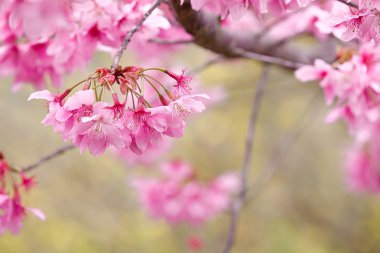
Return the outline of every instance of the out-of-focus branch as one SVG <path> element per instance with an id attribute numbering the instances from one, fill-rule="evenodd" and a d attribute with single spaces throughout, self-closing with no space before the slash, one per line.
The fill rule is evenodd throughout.
<path id="1" fill-rule="evenodd" d="M 222 27 L 218 18 L 209 14 L 199 11 L 194 11 L 189 1 L 185 1 L 181 6 L 180 0 L 171 0 L 171 6 L 176 16 L 177 21 L 181 24 L 188 33 L 192 35 L 195 43 L 204 48 L 226 57 L 234 58 L 247 56 L 247 54 L 243 55 L 239 51 L 254 53 L 258 60 L 267 59 L 266 56 L 270 57 L 270 63 L 290 68 L 298 67 L 301 64 L 312 64 L 316 58 L 321 58 L 327 61 L 332 61 L 335 54 L 334 47 L 328 48 L 330 51 L 320 52 L 319 48 L 315 48 L 311 50 L 301 50 L 297 45 L 286 44 L 274 50 L 274 46 L 279 42 L 268 38 L 258 40 L 260 35 L 256 33 L 243 32 L 236 30 L 232 31 Z M 324 43 L 335 43 L 329 40 Z M 285 64 L 279 64 L 285 62 Z M 239 49 L 237 53 L 237 48 Z"/>
<path id="2" fill-rule="evenodd" d="M 149 42 L 164 45 L 180 45 L 189 44 L 195 42 L 191 39 L 174 40 L 165 40 L 154 38 L 151 39 L 147 41 Z"/>
<path id="3" fill-rule="evenodd" d="M 289 154 L 299 139 L 305 131 L 312 123 L 315 119 L 317 114 L 321 107 L 316 107 L 315 104 L 316 100 L 321 98 L 319 90 L 313 97 L 304 111 L 299 117 L 299 120 L 296 121 L 297 125 L 283 137 L 279 144 L 275 147 L 267 163 L 263 168 L 261 172 L 257 177 L 253 183 L 249 188 L 249 192 L 245 202 L 247 202 L 256 197 L 272 179 L 279 170 L 280 164 Z"/>
<path id="4" fill-rule="evenodd" d="M 239 48 L 234 49 L 234 51 L 242 57 L 257 60 L 266 63 L 273 64 L 285 67 L 286 68 L 296 69 L 305 65 L 305 64 L 292 61 L 267 55 L 258 54 L 253 52 L 245 51 Z"/>
<path id="5" fill-rule="evenodd" d="M 35 169 L 45 163 L 66 153 L 66 152 L 71 150 L 75 148 L 75 146 L 71 144 L 69 144 L 61 147 L 47 155 L 43 157 L 34 163 L 30 165 L 19 170 L 17 171 L 20 172 L 29 172 Z"/>
<path id="6" fill-rule="evenodd" d="M 255 140 L 255 131 L 262 101 L 265 87 L 267 82 L 269 71 L 269 65 L 264 65 L 262 75 L 258 82 L 257 87 L 252 105 L 252 109 L 250 117 L 249 122 L 246 139 L 244 157 L 241 172 L 240 178 L 241 182 L 241 188 L 239 194 L 233 203 L 231 210 L 231 216 L 228 233 L 227 240 L 222 253 L 229 253 L 235 241 L 237 231 L 240 212 L 245 200 L 248 186 L 247 181 L 250 167 L 253 155 L 252 153 Z"/>
<path id="7" fill-rule="evenodd" d="M 205 70 L 211 66 L 212 66 L 225 60 L 225 57 L 219 55 L 215 57 L 210 59 L 207 61 L 199 65 L 194 67 L 194 68 L 189 71 L 188 72 L 189 75 L 194 75 L 199 73 Z"/>
<path id="8" fill-rule="evenodd" d="M 156 0 L 143 16 L 139 22 L 130 30 L 129 30 L 120 47 L 114 59 L 114 61 L 110 69 L 112 73 L 113 72 L 119 63 L 122 55 L 127 46 L 130 42 L 133 36 L 142 26 L 145 21 L 152 13 L 161 3 L 164 0 Z"/>

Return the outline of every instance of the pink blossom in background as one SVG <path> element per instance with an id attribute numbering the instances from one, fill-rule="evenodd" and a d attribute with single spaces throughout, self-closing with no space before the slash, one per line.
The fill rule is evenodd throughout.
<path id="1" fill-rule="evenodd" d="M 203 245 L 204 243 L 202 239 L 197 236 L 190 236 L 187 240 L 187 245 L 189 249 L 195 251 L 199 251 L 203 249 L 204 245 Z"/>
<path id="2" fill-rule="evenodd" d="M 135 25 L 152 3 L 152 0 L 142 1 L 131 0 L 115 1 L 68 0 L 64 1 L 34 0 L 17 1 L 13 0 L 4 2 L 0 9 L 0 76 L 14 76 L 15 90 L 19 88 L 26 83 L 30 83 L 38 89 L 43 89 L 46 81 L 45 76 L 50 78 L 54 86 L 59 87 L 63 85 L 63 76 L 77 69 L 83 69 L 92 58 L 95 52 L 99 50 L 114 53 L 129 30 Z M 284 18 L 284 22 L 274 27 L 266 35 L 280 40 L 304 32 L 311 32 L 319 37 L 331 32 L 344 39 L 351 39 L 357 37 L 364 40 L 372 38 L 377 41 L 378 1 L 360 1 L 360 8 L 356 13 L 345 5 L 336 1 L 285 1 L 281 0 L 269 1 L 243 0 L 191 0 L 191 4 L 195 10 L 207 11 L 225 18 L 222 24 L 225 28 L 232 29 L 243 24 L 247 31 L 261 31 L 279 17 Z M 150 41 L 155 39 L 162 40 L 182 40 L 191 38 L 174 20 L 174 16 L 166 4 L 162 4 L 160 9 L 156 9 L 139 30 L 131 44 L 132 51 L 138 52 L 137 56 L 144 62 L 156 64 L 164 59 L 165 52 L 178 48 L 178 45 L 163 45 Z M 188 91 L 186 87 L 180 85 L 183 91 Z M 301 17 L 305 22 L 297 22 Z M 284 26 L 293 28 L 284 30 Z"/>
<path id="3" fill-rule="evenodd" d="M 349 186 L 354 190 L 362 191 L 375 192 L 377 193 L 380 192 L 380 166 L 379 162 L 380 156 L 380 147 L 378 141 L 373 141 L 367 144 L 354 146 L 347 154 L 347 158 L 345 166 L 348 177 L 347 177 Z"/>
<path id="4" fill-rule="evenodd" d="M 239 190 L 240 186 L 237 176 L 231 173 L 224 174 L 207 183 L 199 180 L 196 175 L 191 165 L 179 160 L 175 160 L 170 162 L 162 164 L 160 168 L 161 177 L 156 179 L 144 178 L 136 178 L 132 181 L 132 185 L 138 193 L 141 204 L 152 217 L 156 218 L 160 218 L 170 223 L 187 222 L 195 225 L 203 223 L 213 218 L 228 208 L 233 194 Z"/>
<path id="5" fill-rule="evenodd" d="M 42 89 L 45 84 L 44 76 L 48 74 L 54 86 L 59 87 L 63 84 L 63 76 L 77 69 L 82 69 L 91 59 L 96 50 L 106 50 L 113 53 L 120 45 L 122 40 L 126 34 L 142 16 L 153 1 L 95 1 L 87 0 L 79 1 L 75 0 L 61 1 L 39 0 L 27 0 L 25 1 L 7 1 L 0 9 L 0 75 L 14 77 L 15 89 L 19 88 L 26 83 L 30 83 L 38 89 Z M 147 20 L 134 40 L 134 45 L 141 45 L 143 40 L 146 45 L 150 44 L 157 49 L 152 51 L 148 57 L 152 58 L 152 53 L 161 53 L 156 44 L 146 42 L 152 38 L 159 38 L 164 35 L 163 31 L 171 29 L 171 25 L 161 10 L 157 9 Z M 177 27 L 169 34 L 173 35 L 178 34 L 179 38 L 186 36 L 184 32 Z"/>
<path id="6" fill-rule="evenodd" d="M 38 209 L 25 207 L 23 203 L 22 204 L 21 191 L 28 192 L 36 183 L 32 177 L 27 177 L 24 173 L 20 173 L 16 171 L 4 160 L 4 156 L 0 153 L 0 235 L 4 235 L 8 230 L 11 234 L 15 234 L 19 233 L 22 227 L 23 223 L 28 211 L 33 214 L 37 217 L 44 221 L 45 215 Z"/>
<path id="7" fill-rule="evenodd" d="M 114 53 L 129 30 L 135 25 L 152 3 L 152 0 L 142 1 L 131 0 L 115 1 L 68 0 L 64 1 L 32 0 L 17 1 L 13 0 L 4 2 L 0 9 L 0 76 L 14 76 L 14 89 L 18 89 L 26 83 L 31 83 L 37 89 L 43 89 L 46 81 L 45 76 L 49 77 L 55 87 L 60 87 L 63 83 L 63 76 L 77 69 L 83 69 L 92 58 L 95 52 L 99 50 Z M 243 26 L 245 30 L 253 32 L 261 31 L 280 17 L 285 20 L 269 30 L 267 36 L 280 40 L 299 34 L 310 32 L 321 38 L 332 32 L 337 36 L 345 40 L 356 38 L 363 40 L 378 39 L 378 1 L 359 1 L 359 10 L 354 10 L 337 1 L 285 1 L 281 0 L 269 1 L 245 0 L 191 0 L 192 7 L 196 10 L 206 11 L 223 17 L 222 25 L 227 29 L 232 29 Z M 165 53 L 179 47 L 178 45 L 161 45 L 150 40 L 175 40 L 192 39 L 175 21 L 173 14 L 165 3 L 160 8 L 153 11 L 136 35 L 131 44 L 132 51 L 138 52 L 137 56 L 144 62 L 156 64 L 164 59 Z M 187 92 L 187 85 L 178 85 L 182 91 Z M 306 22 L 297 22 L 300 18 Z"/>
<path id="8" fill-rule="evenodd" d="M 380 47 L 372 41 L 363 45 L 356 51 L 349 50 L 341 55 L 337 62 L 331 65 L 319 60 L 315 62 L 314 66 L 304 66 L 297 70 L 295 74 L 298 79 L 302 81 L 316 80 L 324 90 L 327 104 L 332 105 L 332 109 L 326 118 L 326 122 L 332 122 L 342 118 L 349 126 L 350 134 L 354 137 L 355 147 L 348 153 L 346 165 L 350 185 L 355 189 L 373 191 L 378 191 L 378 176 L 379 170 L 378 165 L 379 153 L 380 115 L 380 79 L 378 74 L 380 67 Z"/>

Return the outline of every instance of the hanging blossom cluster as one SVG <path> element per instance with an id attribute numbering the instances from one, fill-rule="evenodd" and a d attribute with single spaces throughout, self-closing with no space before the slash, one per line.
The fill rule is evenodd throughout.
<path id="1" fill-rule="evenodd" d="M 29 99 L 45 99 L 48 103 L 48 113 L 42 122 L 45 126 L 53 126 L 55 132 L 60 133 L 65 141 L 69 140 L 79 148 L 81 152 L 87 148 L 91 154 L 98 155 L 103 153 L 109 146 L 118 150 L 123 149 L 128 149 L 137 154 L 159 147 L 164 136 L 179 138 L 184 134 L 185 123 L 184 119 L 191 114 L 201 112 L 206 109 L 202 101 L 210 98 L 204 94 L 190 95 L 191 83 L 192 78 L 183 74 L 178 75 L 168 70 L 155 68 L 149 69 L 134 66 L 124 67 L 119 66 L 113 72 L 105 68 L 99 69 L 89 77 L 60 94 L 53 94 L 47 90 L 35 92 L 30 95 Z M 158 71 L 164 73 L 175 82 L 171 89 L 147 73 L 151 71 Z M 147 84 L 155 91 L 157 103 L 146 99 L 144 91 Z M 82 88 L 74 93 L 74 89 L 82 84 Z M 106 102 L 107 96 L 112 98 L 112 103 Z M 124 96 L 120 103 L 119 95 Z"/>
<path id="2" fill-rule="evenodd" d="M 157 179 L 141 178 L 135 178 L 131 183 L 138 193 L 139 198 L 142 205 L 153 218 L 160 218 L 170 223 L 186 222 L 195 225 L 204 223 L 227 209 L 230 205 L 232 195 L 239 191 L 240 185 L 237 175 L 230 173 L 224 174 L 207 183 L 202 182 L 197 176 L 191 165 L 179 160 L 174 160 L 160 165 L 161 177 Z"/>
<path id="3" fill-rule="evenodd" d="M 153 1 L 149 0 L 124 0 L 120 1 L 106 0 L 68 0 L 62 1 L 40 0 L 2 0 L 0 4 L 0 76 L 12 76 L 14 80 L 14 88 L 18 89 L 23 83 L 31 83 L 37 89 L 43 89 L 48 75 L 54 86 L 59 87 L 63 84 L 63 75 L 84 67 L 91 59 L 95 50 L 104 50 L 112 52 L 118 48 L 127 33 L 142 17 Z M 172 27 L 169 21 L 160 9 L 156 9 L 144 23 L 140 35 L 135 38 L 136 45 L 153 37 L 159 38 L 166 35 L 168 29 Z M 174 27 L 171 31 L 171 35 L 176 34 Z"/>
<path id="4" fill-rule="evenodd" d="M 328 105 L 334 104 L 334 107 L 326 118 L 327 122 L 332 122 L 338 119 L 343 119 L 349 126 L 350 133 L 354 138 L 355 142 L 352 149 L 348 154 L 346 165 L 350 183 L 354 189 L 374 191 L 380 191 L 380 165 L 378 162 L 380 158 L 380 80 L 379 72 L 380 68 L 380 46 L 370 42 L 361 46 L 357 52 L 351 49 L 342 50 L 338 58 L 338 61 L 331 65 L 321 60 L 316 60 L 314 66 L 304 66 L 296 71 L 296 77 L 303 82 L 315 80 L 319 81 L 325 93 L 326 101 Z"/>
<path id="5" fill-rule="evenodd" d="M 8 229 L 10 233 L 15 234 L 19 232 L 22 227 L 23 221 L 28 211 L 44 221 L 45 217 L 44 214 L 38 209 L 25 207 L 22 201 L 22 192 L 28 192 L 35 184 L 35 180 L 31 177 L 27 177 L 24 173 L 20 173 L 16 170 L 10 166 L 4 158 L 3 154 L 0 151 L 0 235 L 3 235 Z"/>

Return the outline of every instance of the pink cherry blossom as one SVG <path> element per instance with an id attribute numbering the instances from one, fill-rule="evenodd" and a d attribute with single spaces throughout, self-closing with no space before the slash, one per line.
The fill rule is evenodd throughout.
<path id="1" fill-rule="evenodd" d="M 380 169 L 379 165 L 378 160 L 380 156 L 380 149 L 378 144 L 374 141 L 366 145 L 353 147 L 347 154 L 346 167 L 347 177 L 349 186 L 354 190 L 363 191 L 376 192 L 380 192 Z"/>
<path id="2" fill-rule="evenodd" d="M 197 236 L 192 236 L 187 239 L 187 244 L 188 248 L 194 251 L 198 251 L 202 250 L 204 246 L 203 245 L 204 243 L 202 239 Z"/>
<path id="3" fill-rule="evenodd" d="M 91 116 L 87 117 L 82 117 L 80 122 L 75 125 L 72 130 L 74 136 L 72 141 L 79 147 L 81 152 L 87 147 L 91 154 L 98 155 L 103 153 L 107 147 L 112 146 L 118 149 L 123 147 L 129 143 L 130 139 L 122 135 L 122 125 L 117 124 L 113 121 L 111 116 L 111 112 L 104 107 L 108 106 L 102 102 L 96 102 L 93 106 L 93 112 Z"/>
<path id="4" fill-rule="evenodd" d="M 378 170 L 377 163 L 379 150 L 380 118 L 380 80 L 377 73 L 380 67 L 380 49 L 378 45 L 372 42 L 362 45 L 357 52 L 349 52 L 349 58 L 343 53 L 340 59 L 332 65 L 330 65 L 320 60 L 316 61 L 314 66 L 305 66 L 296 71 L 296 77 L 302 81 L 318 80 L 325 93 L 328 104 L 334 106 L 326 118 L 327 123 L 342 119 L 348 124 L 350 133 L 354 139 L 354 144 L 352 150 L 348 152 L 346 165 L 348 178 L 349 182 L 353 189 L 371 191 L 380 191 L 376 181 L 380 177 L 376 174 Z"/>
<path id="5" fill-rule="evenodd" d="M 109 69 L 103 68 L 98 69 L 86 79 L 68 89 L 64 93 L 55 95 L 46 90 L 32 93 L 28 100 L 37 99 L 47 100 L 49 109 L 48 113 L 42 122 L 45 126 L 53 126 L 54 131 L 60 133 L 65 141 L 70 140 L 83 152 L 87 148 L 91 154 L 98 155 L 104 153 L 106 149 L 112 147 L 117 150 L 128 149 L 133 152 L 140 155 L 151 149 L 157 149 L 161 144 L 164 136 L 179 138 L 184 134 L 185 119 L 189 114 L 203 112 L 206 108 L 201 100 L 210 99 L 206 94 L 186 95 L 182 97 L 179 93 L 175 100 L 170 90 L 157 80 L 149 76 L 146 71 L 155 70 L 166 74 L 172 78 L 171 72 L 155 68 L 145 69 L 140 67 L 132 66 L 123 68 L 119 65 L 112 74 Z M 157 83 L 148 82 L 155 92 L 155 99 L 161 101 L 162 105 L 153 106 L 142 93 L 146 90 L 143 86 L 142 77 L 146 80 L 153 80 Z M 112 104 L 102 100 L 106 92 L 111 92 Z M 123 102 L 119 101 L 118 89 L 125 98 Z M 82 83 L 82 90 L 74 91 Z M 165 96 L 158 90 L 163 89 Z M 119 84 L 119 89 L 113 88 Z"/>
<path id="6" fill-rule="evenodd" d="M 177 82 L 174 86 L 177 90 L 177 94 L 190 94 L 191 88 L 190 83 L 191 85 L 192 79 L 193 81 L 192 77 L 184 75 L 185 71 L 186 70 L 182 70 L 182 74 L 180 75 L 174 74 L 173 72 L 169 71 L 167 71 L 167 74 Z"/>
<path id="7" fill-rule="evenodd" d="M 12 168 L 8 163 L 8 162 L 4 160 L 4 156 L 0 152 L 0 235 L 2 235 L 8 230 L 11 234 L 15 234 L 19 233 L 22 227 L 25 216 L 26 218 L 27 210 L 34 214 L 39 218 L 43 220 L 45 217 L 43 213 L 39 209 L 29 208 L 25 207 L 22 201 L 20 192 L 23 190 L 27 192 L 36 185 L 35 180 L 31 177 L 27 177 L 24 172 L 19 173 Z"/>
<path id="8" fill-rule="evenodd" d="M 144 151 L 143 153 L 137 154 L 128 147 L 123 148 L 118 150 L 114 150 L 114 152 L 118 158 L 120 158 L 127 168 L 133 167 L 138 165 L 149 166 L 153 164 L 163 158 L 168 151 L 172 148 L 172 143 L 169 138 L 164 136 L 159 146 L 155 148 L 153 147 Z"/>
<path id="9" fill-rule="evenodd" d="M 201 224 L 213 218 L 229 207 L 232 194 L 238 192 L 240 185 L 237 178 L 234 174 L 223 175 L 206 184 L 197 180 L 196 175 L 193 168 L 188 164 L 178 160 L 161 165 L 161 178 L 157 179 L 148 179 L 138 178 L 133 180 L 132 184 L 137 191 L 141 202 L 143 206 L 152 217 L 165 219 L 169 223 L 187 222 L 194 224 Z"/>

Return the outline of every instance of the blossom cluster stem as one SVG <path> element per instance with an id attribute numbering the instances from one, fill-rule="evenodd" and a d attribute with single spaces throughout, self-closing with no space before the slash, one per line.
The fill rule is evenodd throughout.
<path id="1" fill-rule="evenodd" d="M 115 70 L 116 68 L 119 63 L 123 53 L 127 46 L 130 42 L 133 36 L 142 26 L 145 21 L 152 13 L 162 2 L 164 0 L 156 0 L 148 10 L 143 16 L 139 22 L 130 30 L 129 30 L 120 47 L 117 53 L 116 54 L 114 61 L 110 69 L 112 74 Z"/>
<path id="2" fill-rule="evenodd" d="M 267 83 L 269 72 L 269 65 L 264 65 L 262 73 L 257 85 L 256 91 L 254 95 L 254 98 L 251 109 L 252 108 L 249 120 L 245 144 L 245 148 L 243 162 L 240 173 L 241 187 L 240 191 L 237 197 L 233 203 L 231 209 L 231 214 L 229 227 L 228 231 L 227 240 L 222 252 L 225 253 L 229 253 L 231 250 L 235 242 L 239 219 L 241 210 L 245 200 L 248 187 L 247 178 L 248 180 L 250 166 L 253 156 L 253 148 L 255 140 L 255 132 L 257 124 L 259 114 L 263 98 L 265 87 Z"/>

